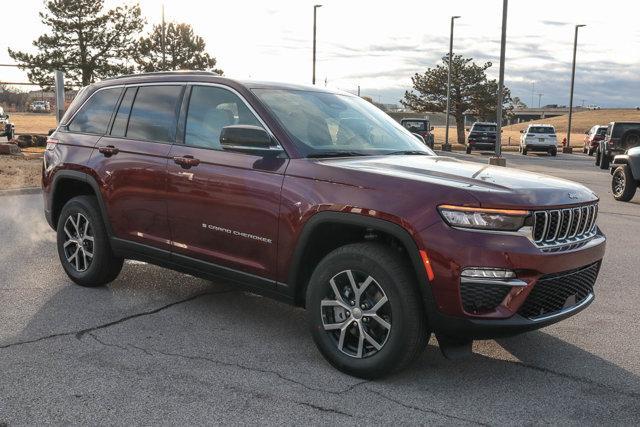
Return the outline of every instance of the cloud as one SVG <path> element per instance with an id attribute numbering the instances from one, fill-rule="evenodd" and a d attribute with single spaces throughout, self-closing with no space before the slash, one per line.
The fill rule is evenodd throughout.
<path id="1" fill-rule="evenodd" d="M 571 25 L 568 23 L 559 21 L 549 20 L 542 20 L 541 22 L 546 25 L 557 26 L 562 26 Z"/>

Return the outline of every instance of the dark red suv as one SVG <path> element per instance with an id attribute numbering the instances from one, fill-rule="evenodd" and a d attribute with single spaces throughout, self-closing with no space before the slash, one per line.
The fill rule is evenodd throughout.
<path id="1" fill-rule="evenodd" d="M 205 278 L 222 278 L 243 288 L 307 308 L 310 331 L 320 351 L 335 367 L 355 376 L 376 377 L 408 365 L 425 347 L 431 333 L 435 334 L 445 355 L 470 349 L 471 340 L 509 335 L 546 326 L 576 313 L 593 301 L 593 290 L 605 249 L 605 238 L 596 225 L 597 195 L 581 185 L 549 177 L 438 156 L 382 111 L 356 96 L 311 87 L 235 81 L 200 72 L 143 74 L 103 81 L 81 91 L 48 142 L 44 160 L 43 183 L 46 218 L 57 233 L 57 244 L 62 266 L 71 279 L 82 286 L 106 285 L 117 277 L 125 258 L 138 259 Z"/>

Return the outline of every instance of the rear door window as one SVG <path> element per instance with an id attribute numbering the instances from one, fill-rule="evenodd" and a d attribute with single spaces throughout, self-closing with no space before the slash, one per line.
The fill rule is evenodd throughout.
<path id="1" fill-rule="evenodd" d="M 100 90 L 93 94 L 81 108 L 72 120 L 68 127 L 69 131 L 74 132 L 103 135 L 107 130 L 107 127 L 111 119 L 112 114 L 122 91 L 121 87 L 113 88 Z"/>
<path id="2" fill-rule="evenodd" d="M 173 142 L 175 139 L 179 106 L 183 89 L 181 85 L 164 86 L 160 85 L 152 85 L 139 87 L 132 106 L 126 133 L 126 138 L 162 142 Z"/>

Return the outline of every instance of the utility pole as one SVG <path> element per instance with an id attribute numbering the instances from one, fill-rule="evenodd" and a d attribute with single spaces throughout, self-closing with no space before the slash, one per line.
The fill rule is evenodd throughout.
<path id="1" fill-rule="evenodd" d="M 535 85 L 535 81 L 532 81 L 531 98 L 531 108 L 533 108 L 534 102 L 534 97 Z"/>
<path id="2" fill-rule="evenodd" d="M 573 107 L 574 85 L 575 76 L 576 58 L 577 47 L 578 29 L 587 25 L 583 24 L 579 24 L 575 26 L 574 43 L 573 56 L 572 69 L 571 84 L 570 91 L 569 114 L 568 120 L 567 139 L 567 143 L 565 147 L 563 147 L 563 153 L 572 153 L 572 148 L 570 144 L 571 138 L 572 112 Z"/>
<path id="3" fill-rule="evenodd" d="M 442 151 L 451 151 L 451 146 L 449 142 L 449 135 L 450 113 L 450 100 L 451 78 L 452 60 L 453 42 L 454 24 L 454 20 L 460 18 L 460 16 L 451 16 L 450 41 L 450 45 L 448 61 L 448 70 L 447 89 L 447 93 L 446 112 L 445 110 L 446 117 L 445 142 L 442 147 Z"/>
<path id="4" fill-rule="evenodd" d="M 360 97 L 361 92 L 360 85 L 358 85 L 357 90 L 357 96 Z"/>
<path id="5" fill-rule="evenodd" d="M 317 9 L 323 6 L 319 4 L 318 5 L 314 5 L 313 10 L 313 56 L 312 63 L 313 61 L 312 70 L 312 84 L 315 85 L 316 81 L 316 29 L 317 13 Z"/>
<path id="6" fill-rule="evenodd" d="M 497 104 L 497 112 L 496 119 L 497 127 L 495 149 L 495 157 L 490 158 L 489 164 L 501 166 L 506 166 L 506 159 L 501 157 L 501 148 L 502 116 L 504 88 L 504 73 L 505 63 L 506 41 L 507 18 L 508 0 L 503 0 L 501 45 L 500 58 Z"/>
<path id="7" fill-rule="evenodd" d="M 166 50 L 165 46 L 166 46 L 165 20 L 165 16 L 164 3 L 162 6 L 162 19 L 161 28 L 162 32 L 161 37 L 162 62 L 162 70 L 166 72 Z"/>
<path id="8" fill-rule="evenodd" d="M 541 98 L 543 95 L 543 93 L 538 93 L 539 100 L 538 105 L 539 110 L 541 107 Z"/>

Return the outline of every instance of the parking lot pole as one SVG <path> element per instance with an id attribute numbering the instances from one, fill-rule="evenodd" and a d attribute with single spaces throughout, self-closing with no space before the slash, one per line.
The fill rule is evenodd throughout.
<path id="1" fill-rule="evenodd" d="M 59 124 L 64 113 L 64 76 L 63 72 L 59 70 L 55 70 L 54 79 L 55 92 L 56 100 L 56 123 Z"/>
<path id="2" fill-rule="evenodd" d="M 461 17 L 459 16 L 451 16 L 450 33 L 450 45 L 448 61 L 447 95 L 446 108 L 445 114 L 446 114 L 445 141 L 442 147 L 442 151 L 451 151 L 451 145 L 449 142 L 449 136 L 450 114 L 450 99 L 451 77 L 452 58 L 453 42 L 454 20 Z"/>
<path id="3" fill-rule="evenodd" d="M 567 142 L 563 149 L 563 153 L 572 153 L 572 148 L 570 144 L 571 138 L 572 111 L 573 105 L 574 87 L 575 73 L 576 59 L 577 45 L 578 29 L 587 25 L 584 24 L 575 25 L 574 44 L 573 55 L 572 70 L 570 91 L 569 114 L 568 120 L 567 139 L 566 137 Z"/>
<path id="4" fill-rule="evenodd" d="M 505 62 L 506 40 L 507 16 L 508 0 L 503 0 L 502 29 L 499 74 L 497 101 L 496 120 L 497 127 L 495 147 L 495 157 L 490 158 L 489 164 L 502 166 L 506 166 L 506 159 L 501 157 L 502 108 L 504 91 L 504 74 Z"/>
<path id="5" fill-rule="evenodd" d="M 314 5 L 313 24 L 313 52 L 312 57 L 313 55 L 312 63 L 313 61 L 312 70 L 312 84 L 315 85 L 316 81 L 316 31 L 317 9 L 323 6 L 321 5 Z"/>

